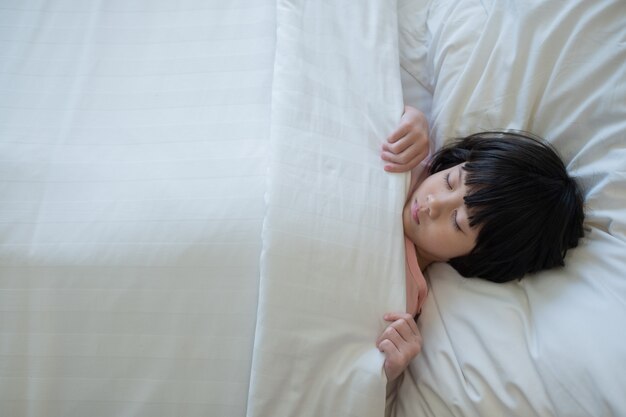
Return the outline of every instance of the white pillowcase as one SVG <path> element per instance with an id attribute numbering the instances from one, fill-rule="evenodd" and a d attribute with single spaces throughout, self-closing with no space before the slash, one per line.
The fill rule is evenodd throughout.
<path id="1" fill-rule="evenodd" d="M 575 416 L 626 415 L 626 403 L 620 388 L 626 386 L 626 343 L 623 325 L 626 321 L 626 283 L 623 278 L 626 267 L 626 173 L 626 100 L 624 2 L 614 0 L 590 2 L 582 0 L 564 3 L 559 1 L 457 1 L 402 2 L 400 37 L 402 64 L 411 77 L 405 77 L 406 95 L 419 107 L 418 99 L 426 92 L 432 93 L 432 102 L 425 103 L 430 116 L 432 138 L 437 147 L 454 137 L 482 130 L 511 128 L 527 130 L 545 137 L 560 151 L 570 171 L 580 179 L 586 194 L 588 232 L 579 247 L 569 252 L 565 268 L 544 272 L 504 285 L 462 278 L 448 265 L 435 265 L 429 269 L 431 291 L 419 323 L 424 337 L 423 353 L 410 365 L 411 378 L 406 378 L 400 389 L 396 411 L 398 416 L 560 415 Z"/>

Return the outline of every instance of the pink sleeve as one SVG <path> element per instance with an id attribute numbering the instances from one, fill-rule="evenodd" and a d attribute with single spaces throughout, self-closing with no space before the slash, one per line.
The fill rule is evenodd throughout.
<path id="1" fill-rule="evenodd" d="M 412 241 L 405 236 L 406 273 L 407 312 L 415 316 L 419 313 L 427 295 L 427 284 L 425 279 L 418 264 L 416 250 Z M 414 189 L 427 175 L 427 163 L 422 163 L 413 169 L 411 173 L 409 191 L 408 196 L 412 195 Z"/>

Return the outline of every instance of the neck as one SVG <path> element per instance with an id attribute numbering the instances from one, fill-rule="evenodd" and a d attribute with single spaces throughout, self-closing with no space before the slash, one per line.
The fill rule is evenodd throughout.
<path id="1" fill-rule="evenodd" d="M 423 272 L 426 270 L 429 265 L 433 263 L 433 259 L 431 257 L 427 256 L 420 251 L 420 248 L 415 245 L 416 254 L 419 266 L 420 266 L 420 270 Z"/>

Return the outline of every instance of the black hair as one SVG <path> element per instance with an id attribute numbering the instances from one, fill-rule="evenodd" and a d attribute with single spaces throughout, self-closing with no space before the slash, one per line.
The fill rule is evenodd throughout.
<path id="1" fill-rule="evenodd" d="M 556 150 L 547 143 L 527 133 L 506 131 L 502 132 L 482 132 L 455 141 L 444 147 L 434 155 L 429 168 L 430 175 L 464 162 L 466 174 L 465 183 L 469 190 L 464 200 L 469 212 L 470 227 L 480 227 L 475 247 L 468 255 L 451 259 L 449 263 L 463 276 L 484 278 L 496 282 L 505 282 L 515 279 L 520 279 L 526 274 L 563 265 L 567 249 L 578 246 L 578 241 L 583 235 L 584 208 L 582 191 L 576 181 L 568 173 Z"/>

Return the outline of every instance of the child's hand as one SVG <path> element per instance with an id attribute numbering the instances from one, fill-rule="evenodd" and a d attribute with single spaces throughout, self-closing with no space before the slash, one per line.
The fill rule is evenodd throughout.
<path id="1" fill-rule="evenodd" d="M 384 367 L 388 382 L 395 380 L 406 368 L 412 359 L 421 352 L 422 338 L 414 319 L 409 313 L 389 313 L 384 316 L 385 321 L 392 322 L 379 337 L 376 343 L 379 350 L 384 353 L 385 357 Z"/>
<path id="2" fill-rule="evenodd" d="M 386 142 L 383 143 L 381 157 L 384 161 L 388 162 L 383 169 L 389 172 L 402 172 L 409 171 L 418 165 L 428 154 L 429 149 L 428 128 L 427 120 L 422 112 L 410 106 L 405 106 L 404 111 L 398 128 L 388 137 Z"/>

